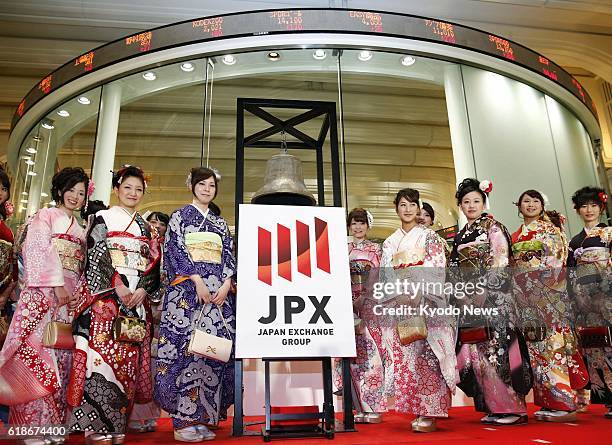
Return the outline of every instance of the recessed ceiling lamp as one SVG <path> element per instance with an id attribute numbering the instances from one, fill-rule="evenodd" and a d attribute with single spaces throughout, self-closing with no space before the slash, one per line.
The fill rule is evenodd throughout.
<path id="1" fill-rule="evenodd" d="M 142 77 L 146 80 L 148 81 L 152 81 L 156 79 L 157 77 L 155 73 L 151 71 L 143 73 Z"/>
<path id="2" fill-rule="evenodd" d="M 33 147 L 28 147 L 27 149 L 26 147 L 26 152 L 32 154 L 36 154 L 37 152 L 37 150 Z"/>
<path id="3" fill-rule="evenodd" d="M 54 124 L 53 120 L 46 118 L 42 120 L 41 125 L 44 128 L 50 130 L 54 129 Z"/>
<path id="4" fill-rule="evenodd" d="M 373 56 L 372 52 L 365 50 L 360 52 L 358 56 L 358 59 L 362 61 L 369 61 Z"/>
<path id="5" fill-rule="evenodd" d="M 85 96 L 81 96 L 77 99 L 78 103 L 85 105 L 89 105 L 91 103 L 90 99 Z"/>
<path id="6" fill-rule="evenodd" d="M 48 197 L 48 194 L 44 192 L 43 192 L 39 195 L 42 197 Z"/>
<path id="7" fill-rule="evenodd" d="M 234 65 L 237 61 L 236 57 L 230 54 L 226 54 L 228 55 L 224 55 L 222 59 L 222 62 L 227 65 Z"/>
<path id="8" fill-rule="evenodd" d="M 400 61 L 403 66 L 409 66 L 413 65 L 416 61 L 416 60 L 414 57 L 410 56 L 405 56 L 401 58 L 401 61 Z"/>
<path id="9" fill-rule="evenodd" d="M 281 56 L 282 55 L 278 52 L 276 51 L 272 51 L 267 54 L 267 58 L 272 61 L 276 61 L 280 60 Z"/>
<path id="10" fill-rule="evenodd" d="M 182 63 L 180 67 L 182 71 L 186 72 L 190 72 L 194 71 L 195 67 L 192 63 L 188 62 Z"/>
<path id="11" fill-rule="evenodd" d="M 20 194 L 27 196 L 28 196 L 28 192 L 26 191 L 24 191 Z"/>
<path id="12" fill-rule="evenodd" d="M 313 53 L 313 58 L 316 60 L 324 60 L 327 56 L 327 54 L 325 50 L 323 49 L 315 49 Z"/>
<path id="13" fill-rule="evenodd" d="M 28 202 L 28 200 L 27 199 L 23 199 L 19 201 L 22 203 L 27 204 Z"/>
<path id="14" fill-rule="evenodd" d="M 57 114 L 62 117 L 69 117 L 70 115 L 70 113 L 66 110 L 61 110 L 57 111 Z"/>
<path id="15" fill-rule="evenodd" d="M 27 174 L 31 176 L 37 176 L 37 173 L 33 171 L 29 171 Z"/>
<path id="16" fill-rule="evenodd" d="M 24 164 L 31 165 L 35 165 L 35 162 L 29 159 L 24 161 L 26 163 Z"/>

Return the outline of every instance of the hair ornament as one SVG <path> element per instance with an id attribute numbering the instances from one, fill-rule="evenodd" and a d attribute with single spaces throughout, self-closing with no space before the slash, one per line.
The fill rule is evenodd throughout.
<path id="1" fill-rule="evenodd" d="M 90 178 L 88 182 L 87 197 L 90 198 L 93 194 L 95 191 L 95 184 L 93 180 L 93 179 Z"/>
<path id="2" fill-rule="evenodd" d="M 488 195 L 492 190 L 493 189 L 493 185 L 491 181 L 487 180 L 482 180 L 479 184 L 479 189 Z"/>
<path id="3" fill-rule="evenodd" d="M 212 170 L 216 178 L 217 182 L 221 181 L 221 175 L 218 169 L 214 168 L 211 167 L 210 170 Z"/>
<path id="4" fill-rule="evenodd" d="M 544 201 L 543 204 L 543 206 L 547 206 L 550 205 L 550 201 L 548 197 L 545 193 L 541 192 L 540 193 Z"/>
<path id="5" fill-rule="evenodd" d="M 186 178 L 185 183 L 186 187 L 191 190 L 192 186 L 191 181 L 192 183 L 192 175 L 191 171 L 190 171 Z"/>
<path id="6" fill-rule="evenodd" d="M 374 220 L 373 216 L 369 210 L 366 210 L 366 214 L 367 218 L 368 226 L 370 229 L 373 225 Z"/>
<path id="7" fill-rule="evenodd" d="M 14 213 L 14 205 L 12 202 L 6 201 L 4 204 L 5 211 L 6 215 L 6 219 L 7 218 L 11 217 Z"/>
<path id="8" fill-rule="evenodd" d="M 598 192 L 598 197 L 602 203 L 606 204 L 608 199 L 608 197 L 606 193 L 604 192 L 600 192 L 599 194 Z"/>
<path id="9" fill-rule="evenodd" d="M 423 208 L 423 202 L 419 197 L 418 202 L 418 204 L 419 208 Z"/>

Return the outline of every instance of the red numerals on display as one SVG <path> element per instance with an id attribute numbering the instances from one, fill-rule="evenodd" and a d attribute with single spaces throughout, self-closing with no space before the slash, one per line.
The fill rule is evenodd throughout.
<path id="1" fill-rule="evenodd" d="M 383 32 L 383 20 L 381 14 L 377 13 L 368 12 L 362 11 L 349 11 L 349 17 L 361 21 L 365 26 L 369 27 L 370 31 L 375 32 Z"/>
<path id="2" fill-rule="evenodd" d="M 52 75 L 49 75 L 40 81 L 39 85 L 39 89 L 45 94 L 49 93 L 52 87 Z"/>
<path id="3" fill-rule="evenodd" d="M 438 38 L 445 42 L 454 44 L 456 42 L 454 30 L 454 26 L 452 24 L 444 22 L 431 20 L 425 20 L 425 24 L 428 29 Z"/>
<path id="4" fill-rule="evenodd" d="M 582 100 L 582 101 L 586 103 L 585 93 L 584 92 L 581 85 L 576 79 L 572 78 L 572 83 L 576 88 Z"/>
<path id="5" fill-rule="evenodd" d="M 136 43 L 140 44 L 139 51 L 144 52 L 148 51 L 151 47 L 151 43 L 153 34 L 152 32 L 146 32 L 125 38 L 125 44 L 129 46 Z"/>
<path id="6" fill-rule="evenodd" d="M 289 31 L 298 30 L 303 30 L 303 15 L 302 11 L 274 11 L 269 13 L 270 18 L 285 29 Z"/>
<path id="7" fill-rule="evenodd" d="M 556 71 L 553 70 L 550 66 L 550 61 L 546 58 L 542 56 L 539 56 L 538 60 L 541 65 L 543 65 L 542 71 L 544 75 L 555 81 L 558 81 L 558 77 Z"/>
<path id="8" fill-rule="evenodd" d="M 512 46 L 509 41 L 493 35 L 489 35 L 489 41 L 495 44 L 495 49 L 501 52 L 504 57 L 510 60 L 515 60 L 514 52 Z"/>
<path id="9" fill-rule="evenodd" d="M 203 32 L 208 34 L 212 37 L 219 37 L 223 36 L 223 25 L 224 17 L 215 17 L 211 18 L 203 19 L 192 21 L 192 28 L 200 28 Z"/>
<path id="10" fill-rule="evenodd" d="M 87 71 L 91 71 L 93 67 L 94 52 L 92 51 L 90 52 L 82 55 L 75 59 L 75 61 L 74 65 L 77 66 L 83 64 L 84 66 L 84 70 Z"/>

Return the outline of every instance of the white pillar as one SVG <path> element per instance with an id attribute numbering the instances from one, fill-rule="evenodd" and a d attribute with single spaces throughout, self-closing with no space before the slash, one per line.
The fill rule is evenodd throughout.
<path id="1" fill-rule="evenodd" d="M 110 201 L 110 197 L 112 189 L 112 176 L 111 171 L 113 170 L 120 113 L 121 103 L 121 84 L 114 82 L 103 86 L 102 91 L 100 110 L 94 156 L 94 160 L 92 172 L 92 177 L 95 183 L 95 191 L 91 199 L 101 200 L 108 205 Z"/>
<path id="2" fill-rule="evenodd" d="M 458 183 L 465 178 L 472 177 L 477 177 L 473 152 L 468 113 L 461 70 L 460 65 L 446 65 L 444 73 L 444 83 L 447 109 L 456 179 Z M 458 210 L 459 222 L 460 229 L 467 221 L 462 212 Z"/>

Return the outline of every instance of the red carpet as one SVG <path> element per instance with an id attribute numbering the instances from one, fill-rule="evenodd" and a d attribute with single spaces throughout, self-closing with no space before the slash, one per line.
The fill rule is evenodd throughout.
<path id="1" fill-rule="evenodd" d="M 542 423 L 534 420 L 532 414 L 536 409 L 531 405 L 529 424 L 511 427 L 493 427 L 482 425 L 479 421 L 481 414 L 474 411 L 472 407 L 458 407 L 451 410 L 451 417 L 438 422 L 439 431 L 432 433 L 413 433 L 410 429 L 411 416 L 397 414 L 392 412 L 384 415 L 383 423 L 376 425 L 358 425 L 359 433 L 337 433 L 333 442 L 326 439 L 311 438 L 301 439 L 275 439 L 271 443 L 315 444 L 328 445 L 332 443 L 360 445 L 432 443 L 436 445 L 481 444 L 508 445 L 526 444 L 535 445 L 539 444 L 596 445 L 612 443 L 612 420 L 603 418 L 604 406 L 591 406 L 588 413 L 579 414 L 577 422 L 573 424 Z M 126 444 L 160 445 L 169 443 L 180 444 L 173 439 L 170 419 L 160 419 L 158 431 L 154 433 L 128 434 Z M 235 438 L 231 437 L 231 420 L 223 423 L 217 432 L 217 439 L 210 444 L 264 444 L 261 437 L 247 437 Z M 71 445 L 84 445 L 82 436 L 72 435 L 67 443 Z"/>

